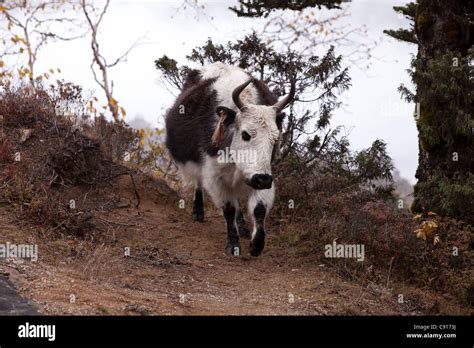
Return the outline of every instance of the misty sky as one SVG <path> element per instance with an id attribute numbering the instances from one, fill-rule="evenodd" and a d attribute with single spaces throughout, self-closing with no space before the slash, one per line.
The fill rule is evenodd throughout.
<path id="1" fill-rule="evenodd" d="M 195 47 L 204 43 L 210 36 L 213 41 L 222 43 L 235 39 L 239 39 L 254 29 L 259 32 L 267 20 L 240 18 L 227 9 L 238 1 L 230 0 L 199 1 L 205 6 L 205 13 L 196 13 L 194 9 L 178 10 L 182 1 L 152 0 L 145 1 L 127 0 L 112 0 L 109 11 L 102 25 L 100 36 L 101 49 L 111 62 L 121 54 L 138 38 L 144 36 L 143 43 L 129 55 L 128 61 L 117 66 L 110 71 L 114 84 L 115 97 L 128 112 L 127 122 L 143 127 L 143 122 L 134 122 L 133 118 L 141 118 L 153 126 L 163 126 L 163 114 L 173 101 L 173 96 L 158 83 L 159 74 L 154 66 L 154 60 L 165 54 L 181 63 L 186 63 L 185 56 Z M 409 66 L 411 55 L 417 51 L 415 46 L 397 42 L 382 33 L 383 29 L 394 29 L 400 27 L 408 27 L 408 21 L 391 9 L 395 5 L 403 5 L 407 1 L 375 0 L 356 0 L 345 5 L 350 16 L 341 19 L 341 24 L 356 27 L 367 25 L 367 36 L 360 40 L 381 41 L 372 53 L 372 58 L 356 66 L 348 60 L 342 64 L 349 67 L 353 85 L 343 96 L 344 107 L 337 110 L 331 122 L 332 126 L 344 125 L 348 131 L 352 149 L 357 150 L 368 146 L 379 137 L 387 142 L 389 153 L 403 176 L 413 183 L 417 162 L 417 132 L 412 114 L 413 106 L 402 101 L 396 89 L 401 82 L 411 87 L 406 70 Z M 82 85 L 86 91 L 96 91 L 98 96 L 102 97 L 101 92 L 94 83 L 90 69 L 91 55 L 88 38 L 73 41 L 50 44 L 40 54 L 36 72 L 45 71 L 52 67 L 61 69 L 60 78 Z M 351 47 L 336 47 L 336 51 L 344 55 L 358 47 L 357 38 Z M 331 11 L 322 10 L 321 16 L 335 14 Z M 328 47 L 317 47 L 322 53 Z"/>

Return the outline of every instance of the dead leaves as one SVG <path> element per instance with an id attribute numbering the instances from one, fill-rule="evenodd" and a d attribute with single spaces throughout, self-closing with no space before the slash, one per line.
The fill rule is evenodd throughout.
<path id="1" fill-rule="evenodd" d="M 426 242 L 432 235 L 434 231 L 438 228 L 438 224 L 433 220 L 426 220 L 421 222 L 421 228 L 414 231 L 417 238 L 422 240 Z M 436 233 L 433 239 L 433 244 L 436 245 L 441 242 L 440 236 Z M 438 215 L 434 212 L 431 211 L 426 214 L 428 218 L 435 219 Z M 422 214 L 417 214 L 413 216 L 413 220 L 419 220 L 423 219 L 424 215 Z"/>
<path id="2" fill-rule="evenodd" d="M 415 232 L 417 238 L 426 241 L 432 236 L 434 231 L 438 228 L 438 224 L 435 221 L 431 220 L 426 220 L 428 221 L 423 221 L 421 224 L 421 228 L 414 231 L 414 234 Z M 438 234 L 437 233 L 434 237 L 433 241 L 434 245 L 436 245 L 441 242 L 440 238 Z M 420 217 L 415 216 L 416 219 L 419 219 Z"/>

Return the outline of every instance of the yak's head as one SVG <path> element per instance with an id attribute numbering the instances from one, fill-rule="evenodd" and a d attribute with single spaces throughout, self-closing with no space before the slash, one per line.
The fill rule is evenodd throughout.
<path id="1" fill-rule="evenodd" d="M 240 97 L 243 90 L 253 81 L 249 80 L 233 90 L 232 96 L 234 103 L 239 108 L 237 112 L 223 106 L 219 106 L 215 109 L 219 116 L 219 122 L 213 136 L 213 142 L 221 149 L 218 155 L 220 160 L 230 161 L 235 164 L 245 178 L 245 183 L 255 189 L 270 189 L 272 185 L 271 161 L 273 153 L 280 135 L 282 122 L 285 115 L 282 111 L 293 99 L 295 92 L 295 86 L 293 81 L 289 95 L 270 106 L 249 104 L 243 102 Z M 227 144 L 222 151 L 222 143 Z"/>

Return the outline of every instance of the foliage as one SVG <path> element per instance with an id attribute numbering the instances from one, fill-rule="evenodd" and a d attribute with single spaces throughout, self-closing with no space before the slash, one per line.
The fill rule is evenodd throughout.
<path id="1" fill-rule="evenodd" d="M 370 181 L 383 179 L 388 180 L 392 180 L 392 172 L 394 167 L 390 158 L 386 151 L 386 144 L 381 140 L 375 140 L 370 148 L 358 152 L 354 159 L 356 169 L 357 177 L 365 181 Z"/>
<path id="2" fill-rule="evenodd" d="M 473 217 L 474 215 L 474 204 L 473 200 L 474 188 L 474 174 L 470 173 L 464 173 L 456 171 L 452 177 L 448 178 L 440 168 L 433 173 L 432 180 L 420 182 L 415 186 L 415 195 L 425 198 L 422 200 L 419 199 L 414 201 L 412 210 L 417 211 L 426 211 L 430 208 L 435 208 L 432 210 L 440 212 L 443 215 L 454 216 L 467 222 L 474 223 Z"/>
<path id="3" fill-rule="evenodd" d="M 474 121 L 471 115 L 471 107 L 474 100 L 474 70 L 469 65 L 468 59 L 464 59 L 454 52 L 448 51 L 436 59 L 430 59 L 425 66 L 417 59 L 412 59 L 412 68 L 409 72 L 412 79 L 418 88 L 424 91 L 423 97 L 429 102 L 421 112 L 417 121 L 420 131 L 420 136 L 426 151 L 442 145 L 448 153 L 457 150 L 454 146 L 456 138 L 470 136 L 471 130 L 474 126 Z M 410 102 L 418 102 L 419 98 L 402 84 L 399 89 L 404 98 Z M 474 55 L 474 48 L 470 50 L 470 55 Z"/>
<path id="4" fill-rule="evenodd" d="M 102 106 L 102 110 L 108 109 L 116 122 L 123 120 L 126 115 L 126 111 L 113 96 L 113 83 L 108 74 L 109 69 L 126 60 L 128 55 L 138 42 L 134 44 L 123 54 L 114 61 L 110 62 L 104 57 L 99 49 L 97 34 L 99 29 L 99 25 L 107 12 L 109 0 L 100 9 L 94 2 L 87 0 L 59 0 L 47 1 L 41 0 L 39 1 L 0 1 L 0 30 L 3 40 L 3 47 L 0 51 L 0 81 L 3 77 L 5 81 L 17 79 L 27 81 L 33 88 L 37 84 L 50 79 L 54 74 L 58 74 L 62 70 L 52 67 L 39 75 L 36 71 L 36 63 L 42 48 L 51 42 L 74 40 L 85 36 L 87 32 L 91 33 L 92 64 L 91 68 L 96 82 L 105 93 L 106 105 Z M 90 112 L 97 116 L 99 113 L 95 104 L 99 101 L 96 97 L 89 101 L 88 107 Z M 10 61 L 14 63 L 9 66 Z"/>
<path id="5" fill-rule="evenodd" d="M 302 0 L 298 1 L 276 0 L 239 0 L 240 5 L 239 8 L 235 7 L 230 7 L 230 9 L 240 17 L 267 17 L 272 12 L 276 10 L 289 10 L 300 11 L 306 8 L 316 8 L 320 9 L 323 7 L 330 9 L 338 9 L 343 0 Z"/>
<path id="6" fill-rule="evenodd" d="M 91 69 L 95 81 L 104 92 L 107 103 L 105 110 L 107 107 L 116 123 L 121 121 L 120 117 L 125 118 L 126 112 L 124 108 L 120 106 L 116 98 L 114 98 L 113 87 L 113 82 L 110 78 L 109 74 L 109 70 L 121 62 L 126 61 L 128 55 L 135 47 L 138 41 L 131 46 L 128 50 L 112 62 L 109 62 L 104 56 L 99 45 L 98 34 L 100 25 L 103 19 L 106 14 L 110 4 L 110 0 L 106 0 L 100 9 L 94 6 L 94 2 L 87 0 L 80 0 L 79 5 L 84 15 L 86 24 L 90 31 L 90 45 L 92 52 L 92 60 Z"/>
<path id="7" fill-rule="evenodd" d="M 418 42 L 414 26 L 414 21 L 416 13 L 416 9 L 417 5 L 413 1 L 403 6 L 395 6 L 394 10 L 399 13 L 402 14 L 411 21 L 410 25 L 410 29 L 405 29 L 401 28 L 396 30 L 384 30 L 384 33 L 400 41 L 417 44 Z"/>

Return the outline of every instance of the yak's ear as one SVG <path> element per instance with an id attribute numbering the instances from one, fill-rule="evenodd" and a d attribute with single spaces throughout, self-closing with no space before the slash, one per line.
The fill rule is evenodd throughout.
<path id="1" fill-rule="evenodd" d="M 236 112 L 231 109 L 228 108 L 223 106 L 220 106 L 216 107 L 216 112 L 220 119 L 224 119 L 224 124 L 226 127 L 233 123 L 235 121 L 236 113 Z"/>
<path id="2" fill-rule="evenodd" d="M 286 113 L 284 112 L 280 112 L 276 114 L 276 120 L 277 126 L 280 131 L 282 130 L 282 126 L 284 118 L 286 117 Z"/>
<path id="3" fill-rule="evenodd" d="M 216 113 L 218 114 L 219 118 L 216 128 L 212 137 L 213 144 L 218 147 L 220 147 L 225 136 L 227 129 L 235 120 L 236 116 L 236 112 L 226 107 L 222 106 L 218 106 L 216 109 Z"/>

